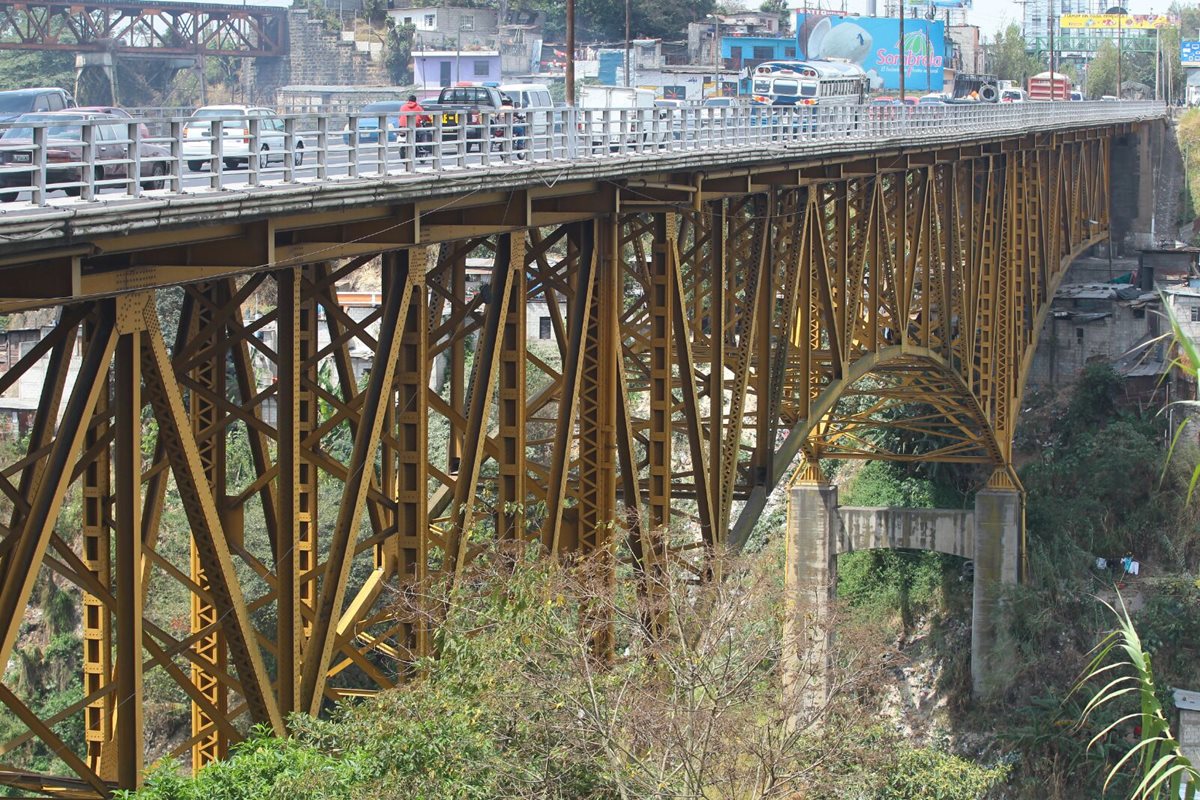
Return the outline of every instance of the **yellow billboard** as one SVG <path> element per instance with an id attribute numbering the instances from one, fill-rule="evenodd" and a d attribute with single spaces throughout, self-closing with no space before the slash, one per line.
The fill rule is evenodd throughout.
<path id="1" fill-rule="evenodd" d="M 1118 28 L 1128 30 L 1152 30 L 1179 26 L 1178 17 L 1152 14 L 1140 15 L 1128 14 L 1124 15 L 1112 14 L 1063 14 L 1060 18 L 1060 26 L 1064 29 L 1118 30 Z"/>

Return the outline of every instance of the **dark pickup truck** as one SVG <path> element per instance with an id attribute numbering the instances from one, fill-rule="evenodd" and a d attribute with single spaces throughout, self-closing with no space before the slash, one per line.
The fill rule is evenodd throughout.
<path id="1" fill-rule="evenodd" d="M 460 130 L 464 130 L 468 143 L 482 143 L 485 139 L 484 112 L 493 118 L 502 105 L 512 105 L 511 100 L 496 88 L 483 86 L 455 86 L 442 89 L 435 103 L 422 106 L 436 119 L 440 116 L 443 132 L 443 140 L 456 140 Z"/>

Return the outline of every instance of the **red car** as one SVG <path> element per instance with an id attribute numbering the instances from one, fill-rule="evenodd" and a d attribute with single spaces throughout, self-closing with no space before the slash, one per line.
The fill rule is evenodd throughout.
<path id="1" fill-rule="evenodd" d="M 46 185 L 80 183 L 84 180 L 80 162 L 83 157 L 83 123 L 91 122 L 94 127 L 94 145 L 95 181 L 127 177 L 131 146 L 128 142 L 128 126 L 124 118 L 95 112 L 72 109 L 66 111 L 23 114 L 0 135 L 0 190 L 29 187 L 33 182 L 33 173 L 30 168 L 37 160 L 35 151 L 26 148 L 34 142 L 34 128 L 20 123 L 46 123 Z M 139 146 L 142 179 L 145 189 L 158 189 L 163 187 L 169 164 L 162 160 L 170 156 L 169 149 L 142 141 Z M 82 186 L 58 186 L 69 196 L 79 196 Z M 13 199 L 14 193 L 0 191 L 0 199 Z"/>

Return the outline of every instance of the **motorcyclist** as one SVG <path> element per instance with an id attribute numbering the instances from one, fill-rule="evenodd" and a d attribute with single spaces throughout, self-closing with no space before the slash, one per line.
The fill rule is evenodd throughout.
<path id="1" fill-rule="evenodd" d="M 505 94 L 501 94 L 501 104 L 497 111 L 497 122 L 505 125 L 511 116 L 512 122 L 513 152 L 517 154 L 518 159 L 522 157 L 527 144 L 526 139 L 526 128 L 524 115 L 518 112 L 511 98 Z M 494 129 L 494 135 L 503 135 L 503 128 Z"/>
<path id="2" fill-rule="evenodd" d="M 415 134 L 415 142 L 424 145 L 417 148 L 418 157 L 427 156 L 430 149 L 427 144 L 432 138 L 429 128 L 432 124 L 432 119 L 430 115 L 424 113 L 425 109 L 420 105 L 415 94 L 410 94 L 400 109 L 399 125 L 403 129 L 408 127 L 410 119 L 414 121 Z"/>
<path id="3" fill-rule="evenodd" d="M 407 127 L 409 118 L 415 119 L 417 127 L 430 125 L 433 121 L 428 114 L 424 114 L 425 109 L 420 105 L 415 94 L 410 94 L 405 102 L 400 109 L 401 114 L 400 127 Z"/>

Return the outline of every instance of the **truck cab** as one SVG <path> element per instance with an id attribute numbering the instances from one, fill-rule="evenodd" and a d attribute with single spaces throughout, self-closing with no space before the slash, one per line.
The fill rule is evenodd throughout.
<path id="1" fill-rule="evenodd" d="M 443 129 L 443 140 L 456 140 L 462 131 L 469 142 L 482 142 L 486 137 L 484 112 L 493 117 L 504 105 L 513 106 L 512 101 L 505 94 L 495 87 L 476 84 L 459 84 L 441 89 L 435 103 L 425 106 L 426 111 L 436 118 L 440 116 Z"/>

